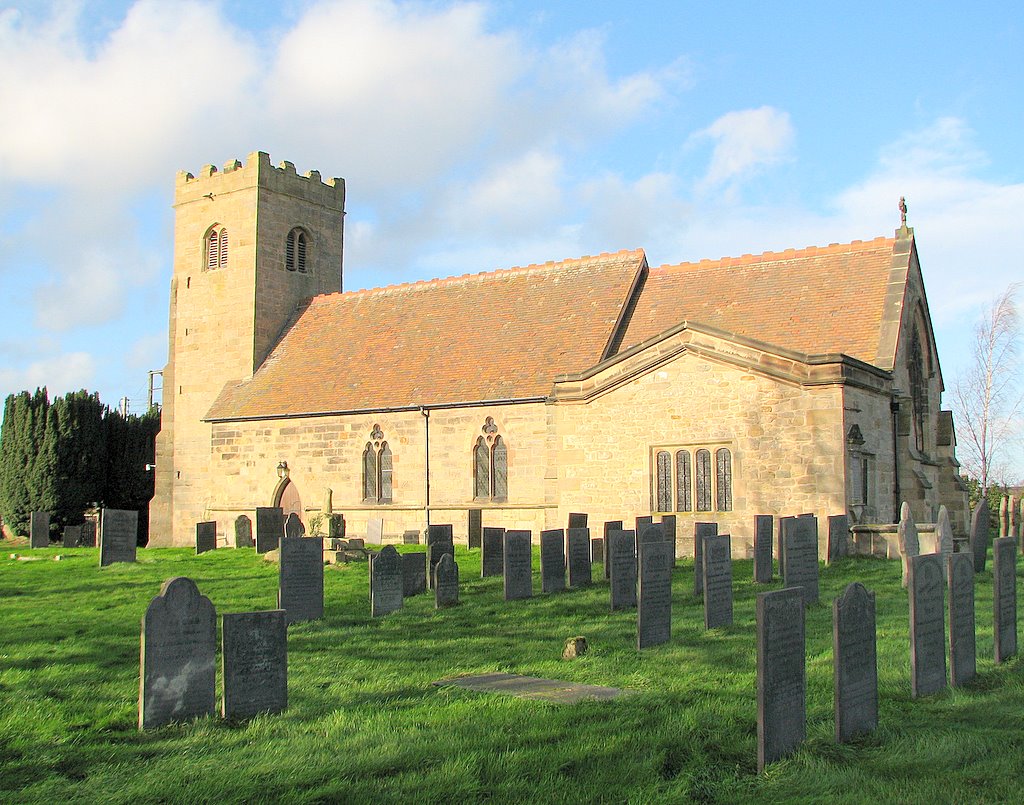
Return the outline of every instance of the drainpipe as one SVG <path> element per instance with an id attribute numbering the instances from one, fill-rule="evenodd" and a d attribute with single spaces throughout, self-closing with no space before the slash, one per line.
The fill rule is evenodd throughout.
<path id="1" fill-rule="evenodd" d="M 898 453 L 898 418 L 900 405 L 898 399 L 894 397 L 890 403 L 890 408 L 892 416 L 893 465 L 894 479 L 893 489 L 894 499 L 894 515 L 893 522 L 897 521 L 901 505 L 900 494 L 899 468 Z"/>
<path id="2" fill-rule="evenodd" d="M 429 419 L 430 411 L 422 405 L 419 410 L 424 418 L 425 434 L 425 510 L 428 527 L 430 523 L 430 473 L 429 450 Z"/>

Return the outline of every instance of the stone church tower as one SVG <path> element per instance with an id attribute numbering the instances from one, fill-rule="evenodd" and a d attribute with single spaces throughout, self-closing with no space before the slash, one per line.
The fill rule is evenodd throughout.
<path id="1" fill-rule="evenodd" d="M 175 189 L 174 265 L 170 291 L 169 356 L 163 375 L 162 428 L 157 440 L 155 495 L 150 508 L 150 545 L 191 544 L 197 521 L 217 518 L 211 494 L 211 427 L 205 416 L 226 382 L 250 379 L 289 327 L 305 299 L 342 290 L 344 180 L 336 178 L 323 182 L 316 170 L 300 176 L 289 161 L 274 168 L 267 153 L 255 152 L 243 164 L 233 159 L 220 170 L 208 164 L 196 176 L 179 171 Z"/>

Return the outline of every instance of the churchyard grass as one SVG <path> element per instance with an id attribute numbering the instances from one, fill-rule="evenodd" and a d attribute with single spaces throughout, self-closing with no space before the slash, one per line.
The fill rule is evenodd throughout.
<path id="1" fill-rule="evenodd" d="M 756 775 L 755 596 L 782 584 L 753 585 L 751 561 L 736 561 L 734 625 L 705 632 L 701 601 L 692 595 L 692 562 L 681 561 L 673 576 L 672 642 L 637 653 L 635 610 L 608 612 L 608 586 L 596 569 L 594 587 L 542 596 L 538 576 L 533 599 L 504 602 L 501 577 L 479 578 L 480 552 L 457 549 L 462 581 L 460 606 L 436 611 L 430 593 L 406 599 L 402 611 L 370 620 L 365 563 L 325 569 L 325 618 L 289 627 L 289 703 L 286 712 L 235 725 L 213 717 L 142 733 L 136 731 L 140 618 L 166 578 L 188 575 L 221 613 L 275 608 L 278 568 L 246 550 L 218 550 L 196 557 L 192 549 L 139 549 L 139 562 L 99 569 L 96 549 L 28 549 L 4 543 L 0 572 L 0 802 L 331 802 L 767 802 L 771 801 L 1008 802 L 1024 798 L 1024 665 L 1015 658 L 997 668 L 992 659 L 991 566 L 977 578 L 978 680 L 966 688 L 915 701 L 910 697 L 907 603 L 898 561 L 843 560 L 821 571 L 821 603 L 807 610 L 807 740 L 798 752 Z M 833 742 L 831 601 L 856 579 L 877 593 L 880 729 L 846 746 Z M 445 676 L 500 671 L 633 689 L 639 693 L 614 700 L 564 705 L 431 686 Z M 559 659 L 565 638 L 586 635 L 591 651 L 573 662 Z M 9 560 L 12 551 L 41 561 Z"/>

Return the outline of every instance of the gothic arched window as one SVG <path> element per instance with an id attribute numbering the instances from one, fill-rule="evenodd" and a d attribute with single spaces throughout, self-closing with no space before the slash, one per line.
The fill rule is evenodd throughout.
<path id="1" fill-rule="evenodd" d="M 473 450 L 474 478 L 474 499 L 498 502 L 506 501 L 508 496 L 508 458 L 507 447 L 496 426 L 492 417 L 487 417 L 482 428 L 483 435 L 477 438 Z"/>
<path id="2" fill-rule="evenodd" d="M 732 511 L 732 476 L 731 453 L 728 448 L 718 448 L 715 453 L 717 478 L 716 491 L 716 507 L 718 511 Z"/>
<path id="3" fill-rule="evenodd" d="M 660 512 L 672 512 L 672 477 L 671 454 L 666 451 L 659 451 L 656 456 L 656 487 L 657 491 L 656 510 Z"/>
<path id="4" fill-rule="evenodd" d="M 712 511 L 712 484 L 710 451 L 706 449 L 698 449 L 695 454 L 696 470 L 696 504 L 697 511 Z"/>
<path id="5" fill-rule="evenodd" d="M 688 450 L 678 450 L 676 454 L 676 501 L 677 511 L 687 512 L 692 511 L 692 497 L 691 458 Z"/>
<path id="6" fill-rule="evenodd" d="M 393 499 L 393 459 L 392 452 L 379 425 L 375 424 L 370 436 L 371 441 L 366 443 L 362 459 L 362 479 L 363 499 L 365 503 L 391 503 Z"/>
<path id="7" fill-rule="evenodd" d="M 289 232 L 286 239 L 286 255 L 285 266 L 287 270 L 306 273 L 307 267 L 308 236 L 305 231 L 297 227 Z"/>
<path id="8" fill-rule="evenodd" d="M 490 450 L 484 439 L 481 435 L 477 440 L 474 450 L 474 499 L 486 499 L 490 497 Z"/>
<path id="9" fill-rule="evenodd" d="M 227 266 L 228 258 L 228 248 L 229 242 L 227 230 L 219 225 L 214 225 L 208 232 L 205 238 L 205 264 L 207 269 L 214 269 Z"/>
<path id="10" fill-rule="evenodd" d="M 925 446 L 924 430 L 927 404 L 927 392 L 926 388 L 922 347 L 918 328 L 915 327 L 912 334 L 909 353 L 908 366 L 913 414 L 913 424 L 916 449 L 923 453 Z"/>

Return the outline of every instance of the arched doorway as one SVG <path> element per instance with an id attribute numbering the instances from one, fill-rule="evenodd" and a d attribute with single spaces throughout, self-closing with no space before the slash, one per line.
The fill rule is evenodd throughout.
<path id="1" fill-rule="evenodd" d="M 274 505 L 281 507 L 286 521 L 290 513 L 295 513 L 299 519 L 305 526 L 302 505 L 300 496 L 296 486 L 290 479 L 285 479 L 279 486 L 275 494 L 275 501 Z"/>

